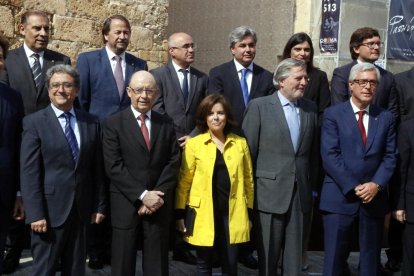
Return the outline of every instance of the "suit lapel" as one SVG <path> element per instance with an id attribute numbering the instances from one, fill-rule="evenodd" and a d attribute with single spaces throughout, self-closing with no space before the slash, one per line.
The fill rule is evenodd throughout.
<path id="1" fill-rule="evenodd" d="M 249 95 L 249 100 L 253 99 L 255 98 L 255 94 L 257 90 L 258 85 L 260 81 L 260 75 L 258 73 L 257 67 L 254 63 L 253 65 L 252 80 L 251 87 Z"/>
<path id="2" fill-rule="evenodd" d="M 122 99 L 120 99 L 116 82 L 112 69 L 109 59 L 108 55 L 105 48 L 102 48 L 99 54 L 100 62 L 100 64 L 102 72 L 101 76 L 107 79 L 109 84 L 112 88 L 111 90 L 114 95 L 114 99 L 116 97 L 120 103 Z M 124 92 L 122 96 L 123 97 L 125 97 Z"/>
<path id="3" fill-rule="evenodd" d="M 297 144 L 297 152 L 299 152 L 299 150 L 303 140 L 304 140 L 304 136 L 307 128 L 309 125 L 310 115 L 308 112 L 304 112 L 305 107 L 306 103 L 305 101 L 299 100 L 298 103 L 299 108 L 300 126 L 299 136 Z"/>
<path id="4" fill-rule="evenodd" d="M 161 119 L 158 113 L 157 113 L 153 111 L 151 113 L 151 136 L 150 134 L 151 140 L 150 138 L 151 149 L 153 149 L 156 144 L 156 142 L 155 142 L 158 138 L 161 128 L 162 124 Z M 161 143 L 164 141 L 160 141 Z"/>
<path id="5" fill-rule="evenodd" d="M 138 141 L 139 146 L 143 147 L 148 153 L 148 149 L 142 133 L 136 118 L 135 118 L 133 113 L 131 109 L 127 108 L 126 110 L 122 112 L 122 116 L 125 124 L 124 132 L 125 131 L 127 135 L 131 137 L 134 145 L 135 145 L 135 141 Z M 151 135 L 152 133 L 152 120 L 151 122 Z"/>
<path id="6" fill-rule="evenodd" d="M 369 118 L 368 131 L 367 139 L 365 149 L 366 147 L 366 151 L 368 151 L 372 145 L 376 135 L 379 125 L 379 121 L 378 117 L 379 113 L 375 106 L 371 105 L 370 108 Z"/>
<path id="7" fill-rule="evenodd" d="M 76 119 L 80 135 L 80 140 L 79 155 L 77 160 L 76 167 L 77 169 L 78 164 L 80 164 L 81 159 L 83 156 L 84 149 L 86 146 L 86 142 L 88 138 L 89 134 L 88 132 L 88 128 L 83 116 L 78 111 L 77 113 L 75 108 Z"/>
<path id="8" fill-rule="evenodd" d="M 24 50 L 23 46 L 21 47 L 20 47 L 18 51 L 15 52 L 16 58 L 16 64 L 22 65 L 21 68 L 21 74 L 20 80 L 26 82 L 30 87 L 30 89 L 26 91 L 18 91 L 23 94 L 27 93 L 31 93 L 32 91 L 36 91 L 35 82 L 34 84 L 33 76 L 28 59 Z M 37 94 L 37 98 L 39 96 L 38 92 Z"/>
<path id="9" fill-rule="evenodd" d="M 357 142 L 358 140 L 358 144 L 361 148 L 365 149 L 365 145 L 363 144 L 361 132 L 358 125 L 358 121 L 354 112 L 351 105 L 350 100 L 348 100 L 344 106 L 344 111 L 343 113 L 345 117 L 345 121 L 348 122 L 348 125 L 352 132 L 352 136 L 356 137 Z"/>
<path id="10" fill-rule="evenodd" d="M 168 68 L 170 76 L 170 79 L 174 89 L 174 91 L 177 91 L 179 103 L 185 110 L 186 108 L 184 105 L 184 101 L 181 86 L 178 77 L 177 73 L 171 61 L 168 64 L 167 68 Z M 190 91 L 190 95 L 192 94 Z M 190 82 L 191 84 L 191 81 Z"/>
<path id="11" fill-rule="evenodd" d="M 242 91 L 239 77 L 238 72 L 233 60 L 231 61 L 230 62 L 230 75 L 230 80 L 233 84 L 233 87 L 235 87 L 235 91 L 234 92 L 239 99 L 238 103 L 239 102 L 244 104 L 243 93 Z"/>
<path id="12" fill-rule="evenodd" d="M 191 70 L 190 68 L 190 90 L 189 97 L 187 101 L 186 112 L 187 112 L 190 106 L 195 94 L 198 78 L 195 74 L 191 73 L 192 68 Z"/>

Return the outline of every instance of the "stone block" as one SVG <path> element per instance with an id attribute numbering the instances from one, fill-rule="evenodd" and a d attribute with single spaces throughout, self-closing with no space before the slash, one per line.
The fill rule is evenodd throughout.
<path id="1" fill-rule="evenodd" d="M 131 26 L 132 30 L 131 41 L 130 46 L 131 50 L 143 49 L 144 50 L 151 50 L 153 46 L 153 40 L 154 32 L 145 28 L 136 26 Z"/>
<path id="2" fill-rule="evenodd" d="M 14 27 L 14 19 L 12 13 L 12 12 L 8 7 L 4 6 L 0 6 L 0 32 L 4 34 L 3 35 L 9 38 L 13 37 L 15 28 Z"/>
<path id="3" fill-rule="evenodd" d="M 66 11 L 66 1 L 56 0 L 25 0 L 23 5 L 24 10 L 42 10 L 46 12 L 54 15 L 56 14 L 60 15 L 64 15 Z"/>
<path id="4" fill-rule="evenodd" d="M 93 20 L 77 18 L 61 16 L 54 16 L 54 38 L 58 40 L 71 41 L 82 42 L 87 43 L 98 46 L 102 45 L 100 31 Z"/>
<path id="5" fill-rule="evenodd" d="M 108 16 L 107 6 L 108 2 L 107 0 L 89 0 L 85 1 L 75 0 L 69 0 L 67 1 L 68 9 L 73 15 L 92 18 L 99 19 L 103 22 L 106 17 Z"/>

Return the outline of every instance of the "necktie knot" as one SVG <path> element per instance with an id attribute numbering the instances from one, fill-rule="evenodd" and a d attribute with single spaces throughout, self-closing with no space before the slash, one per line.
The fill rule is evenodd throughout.
<path id="1" fill-rule="evenodd" d="M 113 57 L 114 60 L 118 62 L 119 62 L 123 59 L 119 56 L 117 55 Z"/>
<path id="2" fill-rule="evenodd" d="M 141 123 L 145 123 L 146 118 L 147 118 L 146 114 L 143 113 L 138 116 L 138 117 L 141 122 Z"/>
<path id="3" fill-rule="evenodd" d="M 141 126 L 140 126 L 142 134 L 144 138 L 146 145 L 148 149 L 149 151 L 151 147 L 150 142 L 149 132 L 147 127 L 145 123 L 145 119 L 147 118 L 147 115 L 143 113 L 139 115 L 138 118 L 141 122 Z"/>
<path id="4" fill-rule="evenodd" d="M 40 55 L 36 53 L 34 53 L 31 55 L 32 57 L 33 58 L 37 61 L 38 59 L 39 61 Z"/>
<path id="5" fill-rule="evenodd" d="M 240 70 L 240 71 L 242 75 L 242 77 L 246 77 L 247 73 L 250 71 L 249 68 L 244 68 Z"/>
<path id="6" fill-rule="evenodd" d="M 188 70 L 186 69 L 179 69 L 179 71 L 183 73 L 184 77 L 185 76 L 188 74 Z"/>

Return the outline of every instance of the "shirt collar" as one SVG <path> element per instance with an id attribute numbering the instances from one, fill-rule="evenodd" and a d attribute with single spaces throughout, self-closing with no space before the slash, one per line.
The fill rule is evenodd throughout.
<path id="1" fill-rule="evenodd" d="M 42 59 L 44 55 L 44 51 L 39 52 L 37 53 L 31 50 L 26 44 L 25 42 L 23 45 L 23 46 L 25 53 L 28 59 L 32 57 L 33 54 L 38 54 Z"/>
<path id="2" fill-rule="evenodd" d="M 110 60 L 114 60 L 112 59 L 117 55 L 107 46 L 105 46 L 105 49 L 107 53 Z M 121 60 L 125 61 L 125 52 L 121 53 L 119 56 L 123 59 Z"/>
<path id="3" fill-rule="evenodd" d="M 190 66 L 187 68 L 183 68 L 181 67 L 172 60 L 171 59 L 172 63 L 172 64 L 174 68 L 177 73 L 180 72 L 181 69 L 186 69 L 189 73 L 190 71 Z"/>
<path id="4" fill-rule="evenodd" d="M 138 111 L 131 105 L 131 109 L 133 113 L 135 118 L 138 118 L 142 113 Z M 150 110 L 146 113 L 145 113 L 147 117 L 151 120 L 151 110 Z"/>
<path id="5" fill-rule="evenodd" d="M 53 110 L 57 118 L 61 117 L 65 112 L 64 111 L 59 109 L 55 106 L 53 105 L 55 104 L 51 103 L 52 110 Z M 76 115 L 73 106 L 68 112 L 75 118 L 76 118 Z"/>
<path id="6" fill-rule="evenodd" d="M 239 71 L 245 68 L 247 68 L 251 71 L 249 72 L 253 72 L 253 63 L 252 61 L 248 67 L 245 67 L 242 65 L 234 58 L 234 62 L 236 67 L 237 72 L 241 72 Z"/>
<path id="7" fill-rule="evenodd" d="M 359 112 L 361 110 L 353 103 L 352 98 L 349 100 L 354 113 L 354 114 Z M 369 105 L 364 109 L 367 114 L 369 114 L 369 111 L 370 105 Z"/>
<path id="8" fill-rule="evenodd" d="M 293 103 L 296 107 L 298 103 L 297 101 L 294 102 L 290 102 L 278 89 L 277 93 L 282 106 L 289 105 L 287 104 Z"/>

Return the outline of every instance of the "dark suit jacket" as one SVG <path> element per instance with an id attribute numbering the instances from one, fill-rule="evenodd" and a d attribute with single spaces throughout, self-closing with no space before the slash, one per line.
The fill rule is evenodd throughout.
<path id="1" fill-rule="evenodd" d="M 15 199 L 19 181 L 18 172 L 19 151 L 20 145 L 23 113 L 23 103 L 20 94 L 0 82 L 0 180 L 0 208 L 5 208 L 9 210 L 12 208 Z M 2 219 L 0 217 L 0 225 Z"/>
<path id="2" fill-rule="evenodd" d="M 376 95 L 372 103 L 384 109 L 390 110 L 397 119 L 399 115 L 398 104 L 398 97 L 395 85 L 394 75 L 390 72 L 381 68 L 382 67 L 377 66 L 380 72 L 381 78 L 380 76 L 379 84 L 376 91 Z M 351 68 L 358 62 L 354 61 L 350 63 L 341 67 L 336 68 L 333 73 L 331 84 L 331 104 L 334 105 L 349 100 L 350 96 L 348 80 Z"/>
<path id="3" fill-rule="evenodd" d="M 317 184 L 317 170 L 313 169 L 319 163 L 317 133 L 318 129 L 317 122 L 317 109 L 315 103 L 303 98 L 298 101 L 300 112 L 300 130 L 297 153 L 295 153 L 291 139 L 289 129 L 282 106 L 276 92 L 272 95 L 252 100 L 248 106 L 243 123 L 242 128 L 248 143 L 253 164 L 256 184 L 255 189 L 255 208 L 264 212 L 282 214 L 287 211 L 290 205 L 296 180 L 300 198 L 300 202 L 303 212 L 309 212 L 312 207 L 312 190 Z"/>
<path id="4" fill-rule="evenodd" d="M 399 102 L 400 120 L 403 121 L 414 118 L 414 66 L 412 69 L 395 75 L 396 88 L 398 93 Z"/>
<path id="5" fill-rule="evenodd" d="M 47 70 L 51 67 L 57 64 L 71 64 L 70 58 L 64 55 L 54 51 L 46 49 L 44 52 L 44 57 L 42 69 L 42 80 L 39 89 L 39 93 L 36 89 L 31 69 L 25 52 L 23 46 L 10 51 L 5 62 L 6 68 L 1 77 L 1 81 L 17 91 L 22 95 L 25 113 L 27 115 L 44 108 L 50 103 L 50 101 L 45 83 L 45 78 Z"/>
<path id="6" fill-rule="evenodd" d="M 195 128 L 196 120 L 196 111 L 199 104 L 206 95 L 208 86 L 208 76 L 195 68 L 191 67 L 189 75 L 190 81 L 189 95 L 186 107 L 185 106 L 178 77 L 171 60 L 166 66 L 155 69 L 151 71 L 155 78 L 160 91 L 160 93 L 152 109 L 162 114 L 167 114 L 173 119 L 176 132 L 177 138 L 187 135 Z"/>
<path id="7" fill-rule="evenodd" d="M 409 223 L 414 223 L 414 163 L 413 159 L 414 155 L 414 118 L 405 121 L 401 123 L 398 135 L 399 164 L 400 180 L 392 194 L 393 204 L 393 210 L 406 210 L 406 218 Z"/>
<path id="8" fill-rule="evenodd" d="M 396 164 L 396 147 L 395 120 L 392 114 L 374 105 L 370 105 L 368 133 L 366 145 L 363 144 L 359 127 L 350 102 L 348 101 L 325 109 L 321 137 L 321 154 L 326 174 L 322 189 L 320 209 L 325 211 L 348 215 L 352 215 L 358 212 L 364 212 L 367 216 L 382 217 L 387 211 L 387 196 L 386 187 L 394 171 Z M 354 193 L 354 189 L 357 185 L 371 181 L 384 188 L 369 204 L 362 204 L 360 199 Z"/>
<path id="9" fill-rule="evenodd" d="M 74 203 L 81 219 L 86 223 L 90 222 L 92 212 L 104 213 L 105 203 L 104 187 L 102 178 L 104 174 L 101 147 L 99 123 L 95 117 L 80 110 L 75 110 L 80 134 L 80 150 L 78 159 L 76 164 L 74 163 L 69 145 L 61 126 L 51 106 L 25 117 L 23 123 L 23 131 L 21 151 L 21 188 L 26 214 L 26 222 L 31 223 L 45 218 L 51 227 L 59 227 L 66 221 Z"/>
<path id="10" fill-rule="evenodd" d="M 231 105 L 233 115 L 240 128 L 242 123 L 245 110 L 243 95 L 237 70 L 233 59 L 231 61 L 218 66 L 211 69 L 209 75 L 209 84 L 208 93 L 220 93 L 224 95 Z M 272 94 L 276 89 L 273 83 L 273 78 L 271 73 L 263 68 L 253 63 L 253 77 L 249 97 L 249 101 L 256 98 Z"/>
<path id="11" fill-rule="evenodd" d="M 330 98 L 331 96 L 330 92 L 328 79 L 326 73 L 316 68 L 308 72 L 309 81 L 304 93 L 304 97 L 311 100 L 316 103 L 318 110 L 318 119 L 321 124 L 322 116 L 324 111 L 330 104 L 331 99 Z"/>
<path id="12" fill-rule="evenodd" d="M 170 118 L 152 110 L 151 117 L 151 151 L 148 151 L 145 141 L 137 121 L 129 107 L 123 111 L 107 118 L 103 124 L 103 150 L 106 170 L 111 182 L 110 184 L 112 225 L 118 228 L 126 229 L 136 227 L 139 220 L 137 210 L 140 205 L 139 196 L 146 190 L 158 190 L 165 193 L 164 199 L 165 203 L 158 211 L 151 215 L 151 219 L 157 220 L 159 224 L 168 225 L 171 218 L 173 207 L 173 196 L 176 186 L 180 157 L 180 153 L 173 125 Z"/>
<path id="13" fill-rule="evenodd" d="M 122 98 L 120 99 L 116 82 L 105 47 L 97 50 L 80 54 L 77 61 L 77 69 L 80 75 L 80 91 L 78 95 L 78 102 L 81 109 L 97 116 L 101 120 L 130 106 L 130 99 L 127 94 L 125 88 Z M 136 57 L 128 53 L 125 53 L 126 70 L 125 75 L 125 87 L 128 86 L 131 77 L 134 72 L 142 70 L 148 70 L 147 63 L 143 60 Z"/>

